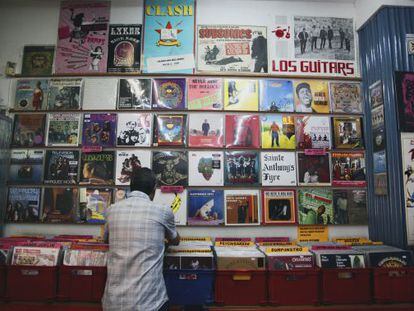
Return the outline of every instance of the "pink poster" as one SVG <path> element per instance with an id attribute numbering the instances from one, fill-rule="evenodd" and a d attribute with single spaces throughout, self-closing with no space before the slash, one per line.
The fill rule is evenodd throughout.
<path id="1" fill-rule="evenodd" d="M 107 68 L 108 44 L 108 34 L 110 11 L 110 1 L 83 2 L 63 1 L 61 5 L 55 63 L 55 73 L 81 73 L 106 72 Z"/>

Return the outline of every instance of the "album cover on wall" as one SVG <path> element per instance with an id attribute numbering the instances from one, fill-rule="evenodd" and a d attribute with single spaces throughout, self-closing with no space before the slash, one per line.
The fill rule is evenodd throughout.
<path id="1" fill-rule="evenodd" d="M 77 184 L 78 180 L 79 160 L 79 151 L 73 150 L 47 150 L 46 153 L 45 165 L 44 176 L 44 183 L 49 184 Z"/>
<path id="2" fill-rule="evenodd" d="M 24 76 L 46 76 L 52 74 L 53 63 L 55 51 L 55 46 L 41 45 L 24 45 L 22 64 L 22 68 L 21 73 Z"/>
<path id="3" fill-rule="evenodd" d="M 162 115 L 155 115 L 154 122 L 154 135 L 153 142 L 154 146 L 184 146 L 186 143 L 186 133 L 187 115 L 180 114 Z"/>
<path id="4" fill-rule="evenodd" d="M 77 113 L 49 113 L 47 116 L 47 125 L 46 130 L 47 134 L 46 143 L 47 146 L 78 146 L 79 142 L 80 126 L 81 115 Z"/>
<path id="5" fill-rule="evenodd" d="M 384 103 L 383 90 L 383 85 L 381 80 L 376 81 L 376 82 L 369 86 L 369 102 L 370 100 L 371 109 L 382 105 L 383 107 Z"/>
<path id="6" fill-rule="evenodd" d="M 396 71 L 395 74 L 395 85 L 397 97 L 399 121 L 399 128 L 401 132 L 414 132 L 414 94 L 413 90 L 414 86 L 414 72 L 400 72 Z"/>
<path id="7" fill-rule="evenodd" d="M 152 168 L 156 176 L 159 186 L 187 186 L 188 182 L 188 159 L 187 152 L 183 151 L 153 151 L 152 160 Z"/>
<path id="8" fill-rule="evenodd" d="M 331 154 L 332 158 L 332 186 L 355 186 L 362 187 L 366 186 L 365 159 L 364 152 L 334 152 Z"/>
<path id="9" fill-rule="evenodd" d="M 48 110 L 77 110 L 81 108 L 81 101 L 83 86 L 83 80 L 79 78 L 80 79 L 67 78 L 69 79 L 54 79 L 50 80 L 49 89 L 48 100 L 47 104 Z"/>
<path id="10" fill-rule="evenodd" d="M 115 147 L 115 139 L 116 125 L 117 115 L 113 113 L 102 113 L 98 114 L 84 114 L 83 125 L 83 130 L 82 145 L 86 146 Z"/>
<path id="11" fill-rule="evenodd" d="M 361 118 L 334 117 L 333 120 L 334 146 L 338 149 L 360 149 L 364 147 L 362 131 L 362 122 Z"/>
<path id="12" fill-rule="evenodd" d="M 130 185 L 132 173 L 136 170 L 142 167 L 151 168 L 151 150 L 130 150 L 117 150 L 116 167 L 115 184 L 128 186 Z"/>
<path id="13" fill-rule="evenodd" d="M 90 187 L 86 188 L 79 188 L 80 196 L 79 203 L 79 221 L 88 223 L 103 224 L 105 223 L 105 217 L 107 209 L 110 207 L 112 200 L 112 189 L 106 188 L 93 188 Z"/>
<path id="14" fill-rule="evenodd" d="M 196 78 L 187 78 L 187 105 L 189 110 L 222 110 L 223 108 L 222 90 L 223 84 L 222 79 L 218 78 L 206 78 L 198 77 Z"/>
<path id="15" fill-rule="evenodd" d="M 153 116 L 149 113 L 134 113 L 131 112 L 127 113 L 117 113 L 117 146 L 134 146 L 138 147 L 143 146 L 151 146 L 152 130 L 152 122 Z"/>
<path id="16" fill-rule="evenodd" d="M 330 118 L 323 116 L 297 116 L 296 119 L 296 140 L 298 149 L 331 149 L 331 139 Z"/>
<path id="17" fill-rule="evenodd" d="M 43 146 L 45 140 L 44 131 L 45 127 L 46 115 L 44 114 L 24 114 L 19 115 L 14 115 L 14 122 L 12 142 L 12 147 L 36 147 Z"/>
<path id="18" fill-rule="evenodd" d="M 186 108 L 186 78 L 176 78 L 162 79 L 158 79 L 153 79 L 152 106 L 153 109 L 174 110 L 182 110 Z"/>
<path id="19" fill-rule="evenodd" d="M 9 179 L 9 183 L 24 184 L 34 184 L 41 183 L 42 179 L 43 166 L 44 150 L 24 150 L 12 150 L 10 156 Z"/>
<path id="20" fill-rule="evenodd" d="M 47 107 L 47 102 L 49 90 L 49 80 L 45 79 L 22 79 L 18 80 L 17 79 L 14 107 L 15 110 L 27 111 L 38 110 L 45 110 Z"/>
<path id="21" fill-rule="evenodd" d="M 156 204 L 167 206 L 172 209 L 175 219 L 175 224 L 179 226 L 185 226 L 187 222 L 187 190 L 184 189 L 182 193 L 163 193 L 160 189 L 156 189 L 156 190 L 153 202 Z"/>
<path id="22" fill-rule="evenodd" d="M 385 123 L 384 114 L 384 107 L 385 106 L 381 105 L 377 107 L 376 107 L 371 110 L 371 123 L 372 127 L 373 143 L 373 148 L 374 152 L 377 151 L 384 150 L 386 147 Z"/>
<path id="23" fill-rule="evenodd" d="M 189 147 L 223 147 L 224 140 L 223 115 L 221 114 L 211 113 L 207 114 L 193 113 L 189 115 Z"/>
<path id="24" fill-rule="evenodd" d="M 123 200 L 127 198 L 130 193 L 130 189 L 128 188 L 115 188 L 113 192 L 114 202 L 115 203 L 116 203 Z"/>
<path id="25" fill-rule="evenodd" d="M 31 188 L 13 187 L 9 187 L 8 194 L 8 198 L 6 210 L 5 215 L 5 222 L 34 222 L 39 221 L 40 210 L 41 194 L 41 188 Z"/>
<path id="26" fill-rule="evenodd" d="M 298 181 L 299 185 L 306 186 L 315 186 L 319 185 L 324 186 L 331 184 L 330 169 L 330 161 L 329 152 L 322 155 L 309 155 L 302 152 L 297 152 L 298 162 Z"/>
<path id="27" fill-rule="evenodd" d="M 263 224 L 296 224 L 296 190 L 270 189 L 268 190 L 262 190 L 262 208 Z"/>
<path id="28" fill-rule="evenodd" d="M 295 109 L 296 112 L 307 113 L 330 113 L 328 82 L 321 80 L 308 80 L 304 81 L 296 80 L 294 82 Z"/>
<path id="29" fill-rule="evenodd" d="M 258 185 L 260 180 L 259 176 L 260 172 L 259 153 L 254 151 L 233 151 L 225 153 L 225 169 L 224 173 L 225 177 L 225 185 L 245 185 L 249 184 L 254 185 Z"/>
<path id="30" fill-rule="evenodd" d="M 42 222 L 53 223 L 72 223 L 77 221 L 77 213 L 79 197 L 77 188 L 48 188 L 48 187 L 44 189 L 44 193 L 43 208 L 42 212 L 41 217 Z"/>
<path id="31" fill-rule="evenodd" d="M 85 80 L 82 105 L 84 110 L 114 110 L 116 107 L 118 80 L 117 78 L 89 78 Z"/>
<path id="32" fill-rule="evenodd" d="M 274 114 L 261 115 L 261 140 L 262 148 L 283 149 L 295 149 L 296 147 L 295 124 L 295 120 L 294 116 Z"/>
<path id="33" fill-rule="evenodd" d="M 239 111 L 258 111 L 259 96 L 258 87 L 258 81 L 251 79 L 224 79 L 224 110 Z"/>
<path id="34" fill-rule="evenodd" d="M 285 112 L 294 112 L 294 105 L 293 88 L 292 80 L 264 79 L 259 81 L 260 91 L 260 111 Z"/>
<path id="35" fill-rule="evenodd" d="M 110 185 L 114 184 L 114 159 L 115 155 L 114 151 L 102 151 L 98 153 L 82 153 L 81 158 L 81 176 L 79 184 L 84 185 L 92 184 L 93 185 L 110 184 Z"/>
<path id="36" fill-rule="evenodd" d="M 410 136 L 402 137 L 401 141 L 402 159 L 402 166 L 404 179 L 404 185 L 403 190 L 405 197 L 405 203 L 406 213 L 412 213 L 414 206 L 414 158 L 413 154 L 414 150 L 414 141 L 412 135 L 408 135 Z M 413 226 L 409 223 L 409 229 Z M 414 233 L 410 232 L 410 235 Z"/>
<path id="37" fill-rule="evenodd" d="M 295 152 L 261 152 L 261 177 L 262 186 L 296 186 L 296 157 Z"/>
<path id="38" fill-rule="evenodd" d="M 386 155 L 386 151 L 384 150 L 381 151 L 373 153 L 373 162 L 374 174 L 382 173 L 386 173 L 387 171 Z"/>
<path id="39" fill-rule="evenodd" d="M 225 115 L 225 128 L 226 148 L 260 148 L 260 141 L 259 116 L 257 115 Z"/>
<path id="40" fill-rule="evenodd" d="M 222 151 L 189 151 L 189 186 L 223 186 L 224 158 Z"/>
<path id="41" fill-rule="evenodd" d="M 152 79 L 131 79 L 119 79 L 119 84 L 118 103 L 117 108 L 121 110 L 124 109 L 151 109 L 152 87 Z"/>
<path id="42" fill-rule="evenodd" d="M 375 195 L 382 196 L 386 196 L 388 193 L 388 186 L 387 173 L 380 173 L 378 174 L 374 174 L 374 191 Z"/>
<path id="43" fill-rule="evenodd" d="M 359 114 L 363 112 L 362 108 L 362 104 L 361 83 L 357 82 L 335 82 L 331 81 L 333 82 L 329 82 L 330 93 L 331 111 L 335 113 L 342 113 Z"/>
<path id="44" fill-rule="evenodd" d="M 260 225 L 260 211 L 259 194 L 259 190 L 250 189 L 250 190 L 224 190 L 225 202 L 225 225 Z"/>
<path id="45" fill-rule="evenodd" d="M 188 225 L 197 226 L 197 225 L 204 226 L 211 226 L 220 225 L 224 224 L 224 194 L 223 190 L 188 190 L 188 217 L 187 219 Z"/>
<path id="46" fill-rule="evenodd" d="M 366 225 L 368 224 L 367 205 L 367 194 L 365 189 L 357 190 L 345 189 L 347 190 L 333 189 L 334 215 L 334 224 Z"/>
<path id="47" fill-rule="evenodd" d="M 331 189 L 323 188 L 309 188 L 307 189 L 298 189 L 298 216 L 299 224 L 304 225 L 314 225 L 319 224 L 326 225 L 334 223 L 333 200 L 333 194 Z"/>

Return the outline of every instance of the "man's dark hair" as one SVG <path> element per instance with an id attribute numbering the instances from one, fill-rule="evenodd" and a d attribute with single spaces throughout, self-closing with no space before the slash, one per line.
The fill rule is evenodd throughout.
<path id="1" fill-rule="evenodd" d="M 153 191 L 157 183 L 155 174 L 154 173 L 151 169 L 147 168 L 140 168 L 135 170 L 134 170 L 131 177 L 130 188 L 131 192 L 134 191 L 140 191 L 145 193 L 149 196 Z"/>
<path id="2" fill-rule="evenodd" d="M 296 93 L 299 94 L 299 91 L 303 88 L 305 88 L 309 90 L 310 91 L 311 89 L 309 84 L 305 82 L 302 82 L 304 83 L 299 83 L 301 84 L 297 85 L 296 89 Z"/>

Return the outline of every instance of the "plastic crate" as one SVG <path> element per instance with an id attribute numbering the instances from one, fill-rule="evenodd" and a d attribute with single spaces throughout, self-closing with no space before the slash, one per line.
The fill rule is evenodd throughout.
<path id="1" fill-rule="evenodd" d="M 216 271 L 215 300 L 217 304 L 232 305 L 244 305 L 248 306 L 253 305 L 267 304 L 267 294 L 266 271 L 232 271 Z"/>
<path id="2" fill-rule="evenodd" d="M 373 270 L 374 296 L 375 301 L 379 303 L 404 302 L 414 302 L 414 268 L 405 268 L 376 268 Z"/>
<path id="3" fill-rule="evenodd" d="M 268 287 L 269 303 L 273 305 L 314 305 L 320 303 L 320 273 L 319 269 L 299 269 L 301 270 L 268 271 Z"/>
<path id="4" fill-rule="evenodd" d="M 64 301 L 100 302 L 104 292 L 105 288 L 107 271 L 106 267 L 94 267 L 72 266 L 61 266 L 59 269 L 59 274 L 58 299 Z"/>
<path id="5" fill-rule="evenodd" d="M 57 282 L 57 267 L 41 266 L 7 266 L 7 286 L 6 293 L 7 299 L 19 301 L 50 301 L 56 298 Z"/>
<path id="6" fill-rule="evenodd" d="M 360 269 L 345 268 L 341 269 L 325 269 L 321 270 L 322 288 L 322 302 L 329 304 L 347 304 L 368 303 L 372 303 L 371 273 L 371 269 Z"/>
<path id="7" fill-rule="evenodd" d="M 4 265 L 0 265 L 0 300 L 2 300 L 5 298 L 6 294 L 6 266 Z"/>
<path id="8" fill-rule="evenodd" d="M 204 305 L 213 303 L 215 270 L 167 270 L 164 273 L 164 278 L 169 299 L 169 303 L 172 305 Z"/>

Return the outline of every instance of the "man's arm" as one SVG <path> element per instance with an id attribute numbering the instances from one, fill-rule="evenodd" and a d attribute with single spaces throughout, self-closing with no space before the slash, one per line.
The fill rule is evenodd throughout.
<path id="1" fill-rule="evenodd" d="M 178 245 L 180 241 L 180 237 L 177 231 L 176 232 L 175 220 L 173 212 L 171 209 L 166 209 L 164 220 L 165 234 L 165 238 L 166 238 L 169 245 Z"/>

